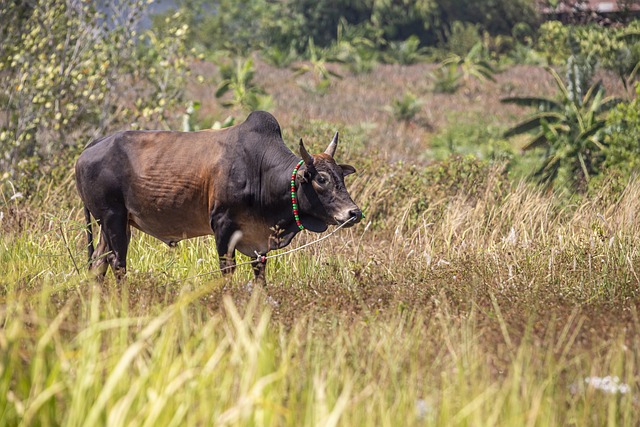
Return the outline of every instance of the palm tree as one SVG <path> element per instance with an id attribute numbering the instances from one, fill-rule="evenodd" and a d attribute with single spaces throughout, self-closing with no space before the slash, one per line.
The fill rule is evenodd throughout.
<path id="1" fill-rule="evenodd" d="M 469 78 L 474 78 L 480 81 L 490 80 L 496 82 L 494 77 L 495 71 L 489 61 L 485 59 L 485 52 L 484 47 L 481 42 L 477 42 L 465 56 L 461 56 L 453 53 L 440 63 L 441 68 L 453 65 L 459 67 L 462 71 L 465 82 L 471 79 Z"/>
<path id="2" fill-rule="evenodd" d="M 570 184 L 580 184 L 588 182 L 591 176 L 598 172 L 598 168 L 606 154 L 603 138 L 606 122 L 603 115 L 621 101 L 619 98 L 605 97 L 605 89 L 600 81 L 585 89 L 584 80 L 576 70 L 581 67 L 571 67 L 571 62 L 568 73 L 569 82 L 566 86 L 556 71 L 547 66 L 547 70 L 553 77 L 560 94 L 560 100 L 532 96 L 502 98 L 501 102 L 536 108 L 537 111 L 522 122 L 517 124 L 505 132 L 504 137 L 510 137 L 526 133 L 535 132 L 522 149 L 526 151 L 541 147 L 546 148 L 541 165 L 535 173 L 540 180 L 549 186 L 562 174 Z"/>

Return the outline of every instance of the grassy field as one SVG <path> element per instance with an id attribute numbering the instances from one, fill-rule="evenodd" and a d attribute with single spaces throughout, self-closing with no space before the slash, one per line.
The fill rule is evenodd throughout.
<path id="1" fill-rule="evenodd" d="M 552 85 L 540 69 L 517 67 L 497 76 L 498 82 L 468 86 L 456 95 L 430 95 L 424 76 L 430 66 L 379 66 L 373 74 L 345 77 L 324 97 L 299 88 L 290 73 L 259 64 L 257 77 L 275 100 L 274 112 L 290 146 L 301 136 L 314 151 L 324 148 L 334 130 L 340 130 L 343 142 L 336 157 L 355 165 L 359 173 L 346 179 L 353 198 L 365 211 L 366 221 L 313 246 L 269 261 L 267 287 L 252 290 L 246 285 L 252 274 L 247 266 L 240 267 L 231 281 L 219 277 L 213 238 L 190 239 L 172 249 L 141 233 L 133 234 L 127 281 L 117 286 L 111 274 L 103 284 L 93 283 L 86 271 L 81 205 L 75 191 L 71 168 L 63 183 L 42 182 L 36 196 L 27 201 L 6 186 L 0 198 L 0 425 L 135 426 L 186 425 L 397 426 L 401 425 L 526 426 L 640 425 L 640 337 L 639 300 L 640 181 L 602 186 L 600 192 L 583 197 L 545 191 L 511 178 L 501 164 L 459 156 L 432 163 L 434 141 L 452 129 L 468 127 L 469 134 L 450 132 L 459 153 L 474 145 L 475 130 L 490 127 L 505 130 L 523 111 L 497 103 L 501 95 L 551 92 Z M 409 87 L 426 100 L 417 122 L 398 124 L 383 107 Z M 200 116 L 225 114 L 213 99 L 203 101 Z M 318 236 L 304 232 L 292 242 L 296 247 Z M 193 83 L 192 94 L 214 90 Z"/>

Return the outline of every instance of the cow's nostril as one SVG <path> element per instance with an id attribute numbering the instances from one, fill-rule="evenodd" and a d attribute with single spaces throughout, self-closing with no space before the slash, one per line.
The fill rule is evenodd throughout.
<path id="1" fill-rule="evenodd" d="M 356 220 L 360 220 L 362 217 L 362 211 L 359 209 L 354 209 L 349 211 L 349 214 L 351 218 L 355 218 Z"/>

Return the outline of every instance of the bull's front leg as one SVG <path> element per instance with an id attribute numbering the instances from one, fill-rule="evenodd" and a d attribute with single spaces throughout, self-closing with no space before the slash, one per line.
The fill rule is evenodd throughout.
<path id="1" fill-rule="evenodd" d="M 223 275 L 227 276 L 233 273 L 236 267 L 235 256 L 235 247 L 238 241 L 242 236 L 241 232 L 237 230 L 226 212 L 216 212 L 215 209 L 211 216 L 211 226 L 214 232 L 216 243 L 216 248 L 218 253 L 220 269 Z"/>
<path id="2" fill-rule="evenodd" d="M 266 266 L 267 261 L 266 254 L 259 254 L 255 260 L 251 263 L 254 275 L 254 283 L 264 285 L 266 285 L 266 276 L 265 272 Z"/>
<path id="3" fill-rule="evenodd" d="M 235 253 L 227 253 L 223 255 L 219 255 L 219 263 L 220 269 L 223 275 L 228 275 L 232 274 L 235 270 L 236 266 L 235 257 Z"/>

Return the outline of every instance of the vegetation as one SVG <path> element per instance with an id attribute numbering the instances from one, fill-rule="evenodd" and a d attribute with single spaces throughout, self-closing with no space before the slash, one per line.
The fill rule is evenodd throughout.
<path id="1" fill-rule="evenodd" d="M 311 72 L 314 83 L 314 90 L 320 94 L 326 94 L 333 78 L 341 79 L 342 76 L 328 67 L 328 63 L 330 59 L 326 50 L 315 46 L 313 39 L 310 39 L 307 47 L 308 63 L 305 63 L 294 66 L 295 76 L 301 76 Z M 304 86 L 302 87 L 310 88 L 310 86 Z"/>
<path id="2" fill-rule="evenodd" d="M 223 63 L 220 67 L 221 80 L 215 93 L 216 98 L 220 98 L 230 90 L 232 94 L 231 100 L 223 101 L 222 105 L 226 107 L 238 107 L 243 108 L 249 111 L 258 110 L 266 110 L 270 109 L 271 99 L 262 89 L 256 86 L 253 80 L 255 72 L 252 59 L 248 59 L 236 58 L 232 63 Z"/>
<path id="3" fill-rule="evenodd" d="M 628 103 L 621 103 L 616 106 L 608 117 L 606 126 L 609 132 L 605 135 L 606 151 L 606 155 L 603 166 L 605 171 L 609 172 L 613 172 L 623 177 L 636 174 L 640 166 L 640 128 L 640 85 L 636 85 L 636 97 Z"/>
<path id="4" fill-rule="evenodd" d="M 404 65 L 412 65 L 426 60 L 426 55 L 427 49 L 420 46 L 420 39 L 414 35 L 402 41 L 393 41 L 389 43 L 389 48 L 385 53 L 384 57 L 387 62 L 392 63 L 396 63 Z"/>
<path id="5" fill-rule="evenodd" d="M 469 80 L 471 78 L 482 80 L 488 80 L 495 81 L 494 75 L 495 71 L 483 53 L 483 45 L 480 43 L 476 43 L 464 57 L 460 56 L 456 54 L 452 54 L 441 63 L 441 67 L 447 67 L 454 65 L 462 71 L 462 75 L 465 81 Z"/>
<path id="6" fill-rule="evenodd" d="M 501 171 L 481 162 L 453 160 L 424 169 L 362 161 L 359 174 L 350 185 L 353 195 L 365 209 L 369 223 L 338 234 L 316 246 L 271 261 L 269 287 L 249 293 L 245 285 L 252 272 L 242 267 L 234 280 L 225 283 L 215 271 L 216 255 L 210 239 L 185 240 L 174 250 L 147 236 L 134 234 L 129 280 L 117 286 L 110 276 L 104 285 L 93 284 L 84 270 L 84 237 L 76 201 L 71 182 L 52 190 L 42 202 L 49 216 L 45 219 L 37 206 L 3 196 L 13 213 L 3 219 L 0 241 L 3 299 L 1 338 L 0 410 L 3 424 L 125 425 L 130 423 L 162 425 L 243 424 L 439 425 L 488 423 L 492 425 L 594 423 L 638 424 L 636 395 L 638 382 L 637 257 L 634 244 L 640 233 L 632 214 L 639 209 L 640 185 L 633 181 L 615 201 L 604 203 L 607 190 L 567 209 L 556 195 L 523 186 L 508 186 Z"/>
<path id="7" fill-rule="evenodd" d="M 594 83 L 588 89 L 584 89 L 585 76 L 575 77 L 576 69 L 569 68 L 568 75 L 570 84 L 567 86 L 553 69 L 549 68 L 549 73 L 553 76 L 561 97 L 559 101 L 534 96 L 505 98 L 501 101 L 535 108 L 538 112 L 505 132 L 505 138 L 534 130 L 535 134 L 522 148 L 526 151 L 541 147 L 545 148 L 541 165 L 535 173 L 543 183 L 550 185 L 557 179 L 570 185 L 579 187 L 587 184 L 590 178 L 601 170 L 601 164 L 606 154 L 606 150 L 603 141 L 606 122 L 603 115 L 621 101 L 617 98 L 604 98 L 604 88 L 601 82 Z"/>
<path id="8" fill-rule="evenodd" d="M 591 56 L 599 59 L 601 65 L 606 68 L 611 69 L 619 73 L 628 74 L 640 60 L 640 44 L 634 43 L 631 37 L 625 40 L 625 35 L 632 34 L 640 29 L 640 21 L 636 20 L 625 27 L 613 28 L 607 28 L 596 25 L 574 26 L 566 26 L 557 21 L 550 21 L 542 24 L 539 33 L 537 47 L 547 58 L 551 64 L 563 64 L 575 51 L 570 40 L 576 40 L 580 56 Z"/>
<path id="9" fill-rule="evenodd" d="M 433 91 L 437 93 L 443 93 L 452 94 L 456 92 L 461 85 L 462 74 L 459 70 L 458 64 L 454 62 L 440 63 L 436 70 L 435 70 L 427 75 L 433 82 Z"/>
<path id="10" fill-rule="evenodd" d="M 395 119 L 407 123 L 413 120 L 416 115 L 421 111 L 423 102 L 412 93 L 410 92 L 405 92 L 402 98 L 393 100 L 388 109 Z"/>
<path id="11" fill-rule="evenodd" d="M 116 0 L 97 10 L 92 2 L 44 1 L 3 3 L 0 7 L 0 286 L 0 425 L 639 425 L 640 355 L 638 213 L 640 209 L 640 121 L 637 23 L 611 28 L 544 23 L 539 29 L 529 1 L 230 1 L 185 0 L 180 9 L 156 17 L 148 31 L 136 26 L 146 14 L 146 1 Z M 265 288 L 247 287 L 251 268 L 241 265 L 232 279 L 221 278 L 212 237 L 182 241 L 175 249 L 134 230 L 127 280 L 118 286 L 111 275 L 99 286 L 86 271 L 84 221 L 74 184 L 73 161 L 86 142 L 121 129 L 164 128 L 191 131 L 232 126 L 256 108 L 267 108 L 279 119 L 287 145 L 303 137 L 311 152 L 322 150 L 337 129 L 342 139 L 337 158 L 359 169 L 346 183 L 367 221 L 308 247 L 270 260 Z M 309 244 L 317 235 L 302 233 L 291 246 Z M 536 170 L 554 185 L 541 186 L 529 177 Z"/>
<path id="12" fill-rule="evenodd" d="M 118 3 L 120 14 L 107 16 L 96 9 L 92 3 L 71 3 L 64 0 L 41 1 L 18 18 L 12 17 L 13 3 L 3 4 L 1 13 L 9 24 L 3 31 L 5 36 L 0 44 L 0 97 L 2 116 L 0 123 L 0 168 L 14 180 L 27 180 L 52 173 L 52 167 L 69 164 L 80 148 L 92 138 L 125 125 L 135 128 L 168 126 L 168 121 L 180 115 L 188 68 L 185 57 L 187 53 L 185 39 L 188 28 L 181 21 L 179 13 L 172 16 L 163 32 L 146 31 L 138 34 L 136 27 L 144 9 L 141 0 L 124 0 Z"/>
<path id="13" fill-rule="evenodd" d="M 180 8 L 193 32 L 191 38 L 193 47 L 203 48 L 213 51 L 224 49 L 240 53 L 245 53 L 268 46 L 275 46 L 284 50 L 294 47 L 298 52 L 304 52 L 310 37 L 319 47 L 329 47 L 336 39 L 336 30 L 342 22 L 364 30 L 367 38 L 373 41 L 390 41 L 397 42 L 416 37 L 424 44 L 434 45 L 445 40 L 451 29 L 451 23 L 458 21 L 476 25 L 477 30 L 497 34 L 510 34 L 513 27 L 520 22 L 536 29 L 538 20 L 533 1 L 527 0 L 423 0 L 378 1 L 356 2 L 348 0 L 287 0 L 279 2 L 272 2 L 265 0 L 217 0 L 213 1 L 197 0 L 179 0 Z M 385 47 L 383 42 L 376 47 Z"/>

